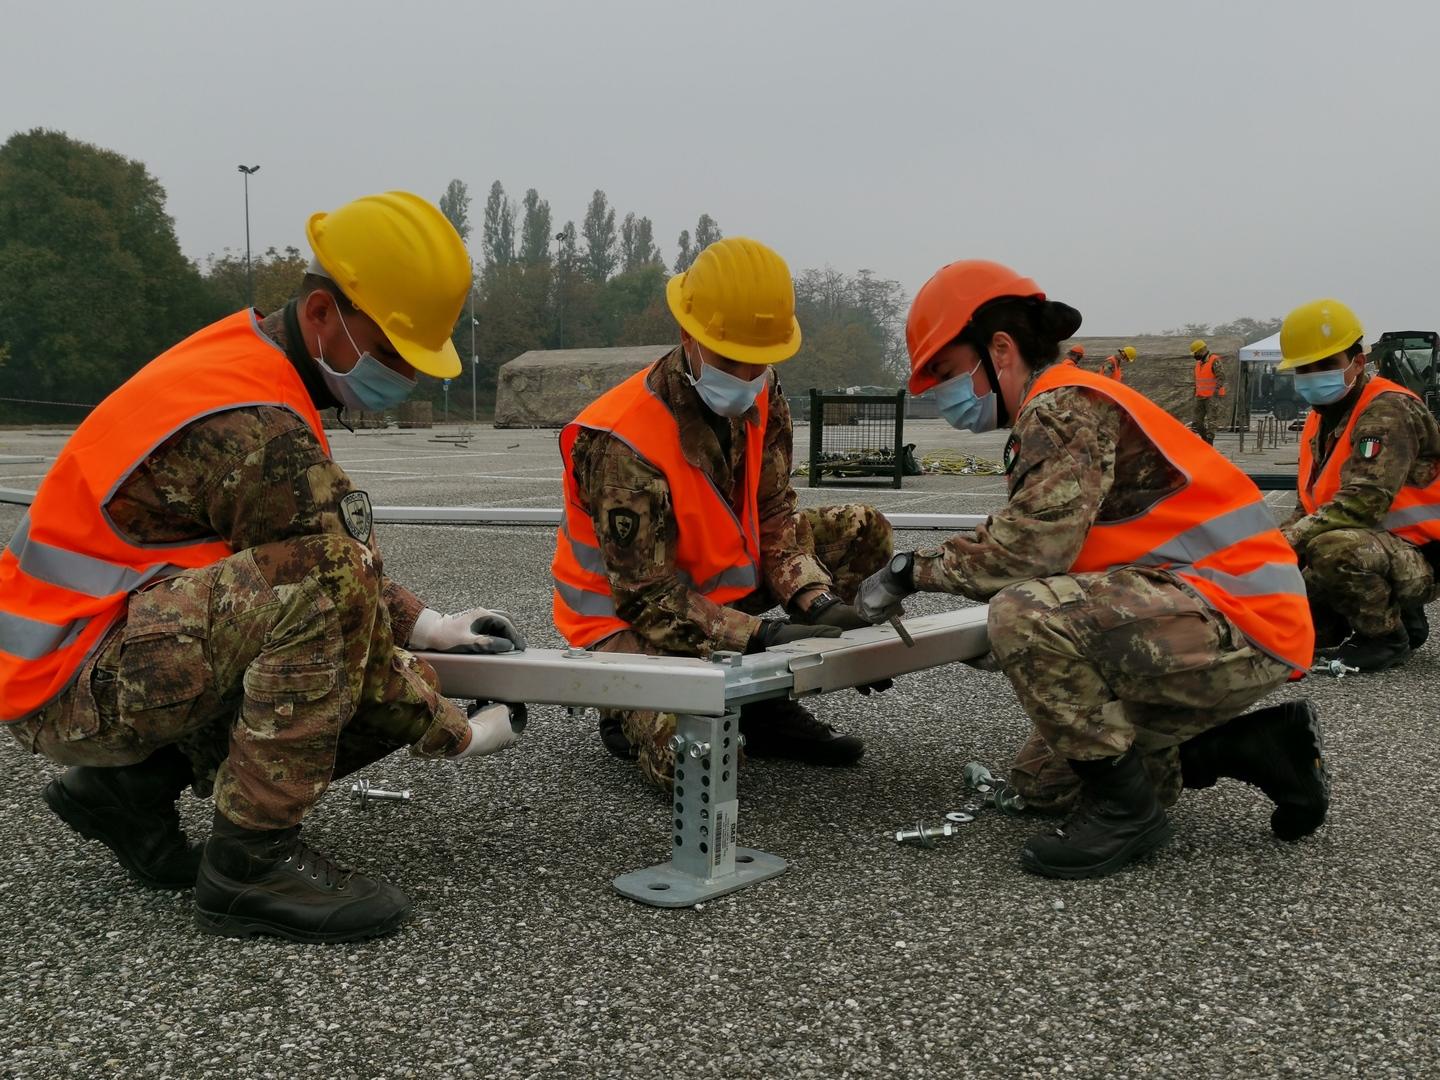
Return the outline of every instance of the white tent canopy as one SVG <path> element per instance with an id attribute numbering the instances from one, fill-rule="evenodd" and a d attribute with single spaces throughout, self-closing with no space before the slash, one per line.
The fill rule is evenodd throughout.
<path id="1" fill-rule="evenodd" d="M 1262 340 L 1243 346 L 1239 351 L 1238 356 L 1241 363 L 1260 363 L 1271 364 L 1278 363 L 1282 358 L 1279 341 L 1279 332 Z"/>

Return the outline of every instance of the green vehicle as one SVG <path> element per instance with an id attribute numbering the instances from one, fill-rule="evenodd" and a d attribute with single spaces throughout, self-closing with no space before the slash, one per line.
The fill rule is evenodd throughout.
<path id="1" fill-rule="evenodd" d="M 1440 419 L 1440 335 L 1431 331 L 1383 332 L 1370 350 L 1369 360 L 1380 376 L 1401 384 L 1415 393 L 1423 400 L 1431 413 Z"/>

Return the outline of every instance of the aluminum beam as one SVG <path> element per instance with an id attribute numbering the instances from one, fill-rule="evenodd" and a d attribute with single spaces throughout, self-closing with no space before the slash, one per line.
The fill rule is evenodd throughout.
<path id="1" fill-rule="evenodd" d="M 31 505 L 36 492 L 16 489 L 0 488 L 0 503 L 7 503 L 23 505 Z"/>
<path id="2" fill-rule="evenodd" d="M 540 704 L 663 711 L 713 717 L 746 702 L 778 697 L 803 697 L 848 689 L 958 661 L 978 658 L 988 651 L 987 607 L 971 607 L 910 619 L 904 623 L 916 644 L 907 647 L 889 625 L 850 631 L 837 638 L 804 640 L 749 656 L 719 654 L 710 661 L 675 657 L 653 657 L 568 650 L 536 649 L 500 655 L 421 653 L 438 673 L 442 689 L 448 696 Z"/>
<path id="3" fill-rule="evenodd" d="M 436 523 L 482 525 L 520 525 L 559 526 L 563 512 L 556 508 L 501 508 L 390 506 L 373 507 L 375 522 L 398 524 L 425 524 Z M 885 515 L 894 528 L 955 532 L 975 528 L 986 520 L 986 515 L 964 514 L 930 514 L 886 511 Z"/>

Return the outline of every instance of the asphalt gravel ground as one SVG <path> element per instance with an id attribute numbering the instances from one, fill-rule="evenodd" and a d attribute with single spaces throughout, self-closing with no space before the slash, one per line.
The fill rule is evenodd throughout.
<path id="1" fill-rule="evenodd" d="M 1016 855 L 1036 823 L 985 812 L 930 850 L 896 845 L 893 832 L 969 804 L 959 773 L 970 759 L 1004 767 L 1028 726 L 1004 678 L 958 665 L 902 678 L 883 696 L 832 695 L 812 704 L 829 721 L 868 740 L 861 766 L 839 771 L 752 760 L 741 776 L 740 841 L 790 860 L 784 876 L 688 910 L 647 909 L 612 892 L 612 877 L 667 857 L 669 802 L 599 746 L 594 719 L 540 706 L 519 749 L 461 766 L 392 756 L 362 774 L 378 786 L 411 788 L 414 801 L 359 811 L 344 789 L 331 790 L 306 825 L 320 849 L 400 884 L 415 901 L 415 920 L 389 939 L 342 947 L 215 939 L 194 929 L 188 893 L 151 893 L 128 881 L 104 848 L 70 833 L 38 798 L 55 767 L 13 745 L 0 751 L 1 1074 L 10 1077 L 670 1077 L 1427 1076 L 1440 1070 L 1440 936 L 1436 932 L 1440 791 L 1440 645 L 1433 639 L 1402 668 L 1379 676 L 1310 678 L 1275 697 L 1313 696 L 1323 716 L 1335 796 L 1330 823 L 1295 846 L 1271 838 L 1266 799 L 1234 781 L 1186 795 L 1173 813 L 1176 841 L 1146 861 L 1103 881 L 1051 882 L 1021 872 Z M 559 506 L 560 474 L 554 433 L 474 428 L 467 448 L 429 441 L 435 432 L 338 433 L 334 452 L 378 504 Z M 509 608 L 537 646 L 560 644 L 549 622 L 549 529 L 381 525 L 387 571 L 445 611 L 482 603 Z M 925 477 L 898 491 L 801 488 L 802 503 L 864 499 L 887 509 L 984 512 L 1004 498 L 997 478 Z M 922 451 L 949 444 L 998 458 L 1003 438 L 969 441 L 934 423 L 909 426 Z M 64 433 L 0 431 L 0 455 L 54 454 Z M 44 466 L 0 459 L 0 487 L 33 487 Z M 180 805 L 192 836 L 205 836 L 211 809 L 187 795 Z M 21 510 L 0 504 L 0 540 L 13 531 Z M 1266 454 L 1267 468 L 1294 456 L 1294 444 Z M 922 596 L 915 611 L 939 610 L 954 601 Z M 935 534 L 904 533 L 901 545 L 923 545 Z"/>

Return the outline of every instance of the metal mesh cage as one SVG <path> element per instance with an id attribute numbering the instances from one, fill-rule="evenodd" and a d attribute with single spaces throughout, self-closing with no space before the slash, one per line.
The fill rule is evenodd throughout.
<path id="1" fill-rule="evenodd" d="M 810 437 L 809 484 L 813 487 L 822 486 L 825 476 L 853 483 L 857 478 L 882 481 L 896 488 L 901 487 L 903 474 L 903 425 L 905 392 L 901 390 L 892 395 L 826 394 L 813 389 L 810 393 Z"/>

